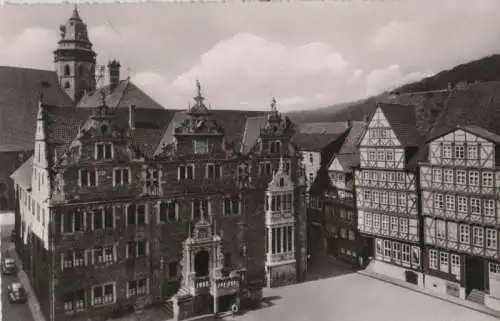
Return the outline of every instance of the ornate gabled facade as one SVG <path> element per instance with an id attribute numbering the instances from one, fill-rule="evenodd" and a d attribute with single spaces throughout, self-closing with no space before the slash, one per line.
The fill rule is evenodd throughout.
<path id="1" fill-rule="evenodd" d="M 355 171 L 356 200 L 358 213 L 358 229 L 361 234 L 374 239 L 374 249 L 372 267 L 376 272 L 412 283 L 423 285 L 422 263 L 421 255 L 422 249 L 422 241 L 420 235 L 421 222 L 419 214 L 417 189 L 418 185 L 412 158 L 416 157 L 418 149 L 422 142 L 422 135 L 416 128 L 416 108 L 411 105 L 379 104 L 369 122 L 367 130 L 359 144 L 360 154 L 360 165 Z"/>
<path id="2" fill-rule="evenodd" d="M 252 116 L 251 112 L 215 111 L 205 105 L 198 82 L 195 103 L 187 111 L 174 115 L 168 110 L 158 111 L 131 106 L 126 110 L 107 107 L 104 92 L 99 107 L 69 112 L 61 108 L 40 104 L 34 156 L 13 175 L 18 195 L 21 239 L 19 246 L 28 273 L 41 300 L 42 309 L 47 318 L 64 321 L 70 314 L 74 320 L 92 320 L 115 315 L 121 311 L 139 308 L 170 299 L 168 305 L 177 319 L 205 313 L 214 313 L 258 301 L 266 281 L 272 286 L 295 282 L 303 278 L 305 271 L 306 244 L 304 179 L 299 173 L 300 154 L 290 139 L 295 131 L 292 123 L 278 112 L 274 102 L 252 152 L 243 155 L 238 152 L 238 142 L 247 117 Z M 25 171 L 33 174 L 27 180 Z"/>

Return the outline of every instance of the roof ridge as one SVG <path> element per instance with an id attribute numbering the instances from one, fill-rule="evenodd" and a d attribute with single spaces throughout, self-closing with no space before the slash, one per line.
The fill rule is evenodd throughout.
<path id="1" fill-rule="evenodd" d="M 130 79 L 128 78 L 122 81 L 125 83 L 125 84 L 122 90 L 121 89 L 121 94 L 118 99 L 115 107 L 119 106 L 121 101 L 122 101 L 123 97 L 124 97 L 125 91 L 128 87 L 130 83 Z"/>

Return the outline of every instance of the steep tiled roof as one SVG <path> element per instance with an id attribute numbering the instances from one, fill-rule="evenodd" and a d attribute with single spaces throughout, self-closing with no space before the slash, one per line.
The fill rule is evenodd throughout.
<path id="1" fill-rule="evenodd" d="M 248 118 L 252 119 L 267 113 L 260 111 L 224 110 L 211 110 L 212 117 L 224 130 L 226 142 L 234 143 L 236 150 L 241 150 L 241 144 L 244 134 Z M 159 153 L 163 145 L 167 145 L 173 142 L 174 132 L 175 128 L 181 124 L 183 120 L 188 117 L 186 111 L 177 111 L 173 117 L 172 121 L 164 132 L 158 144 L 155 153 Z"/>
<path id="2" fill-rule="evenodd" d="M 32 172 L 33 160 L 33 156 L 31 156 L 31 157 L 12 173 L 10 177 L 15 181 L 15 183 L 19 185 L 25 189 L 31 188 L 32 184 Z"/>
<path id="3" fill-rule="evenodd" d="M 259 116 L 257 117 L 249 117 L 246 122 L 242 140 L 241 147 L 241 153 L 246 154 L 251 150 L 260 135 L 260 131 L 264 126 L 266 122 L 266 116 Z"/>
<path id="4" fill-rule="evenodd" d="M 68 95 L 59 87 L 57 76 L 55 72 L 51 71 L 14 67 L 0 66 L 0 151 L 10 151 L 31 150 L 34 148 L 35 122 L 38 104 L 42 93 L 44 104 L 63 106 L 72 109 L 72 102 Z"/>
<path id="5" fill-rule="evenodd" d="M 331 134 L 325 133 L 327 134 L 322 134 L 296 133 L 292 138 L 292 142 L 301 149 L 307 151 L 320 151 L 331 143 L 335 141 L 339 138 L 344 135 L 345 129 L 344 132 Z"/>
<path id="6" fill-rule="evenodd" d="M 435 137 L 440 135 L 453 129 L 457 126 L 477 126 L 496 135 L 500 135 L 500 98 L 500 81 L 471 84 L 467 88 L 454 90 L 450 95 L 444 111 L 437 121 L 432 130 L 430 137 Z"/>
<path id="7" fill-rule="evenodd" d="M 416 124 L 417 120 L 416 113 L 416 106 L 412 105 L 404 105 L 380 103 L 378 105 L 386 118 L 399 141 L 404 147 L 419 146 L 425 138 L 425 134 L 418 131 Z"/>
<path id="8" fill-rule="evenodd" d="M 363 121 L 353 121 L 346 138 L 342 145 L 341 150 L 340 148 L 339 154 L 343 154 L 356 153 L 358 150 L 357 146 L 362 138 L 365 132 L 367 127 L 367 123 Z"/>
<path id="9" fill-rule="evenodd" d="M 61 156 L 77 136 L 79 128 L 86 123 L 92 113 L 92 109 L 88 108 L 80 108 L 72 110 L 56 107 L 47 107 L 47 137 L 49 144 L 56 148 L 57 155 Z M 170 110 L 162 109 L 136 108 L 134 116 L 135 120 L 135 129 L 132 133 L 132 141 L 140 151 L 147 155 L 151 155 L 155 149 L 172 118 L 174 111 Z M 116 116 L 116 124 L 121 128 L 128 126 L 128 109 L 114 109 Z"/>
<path id="10" fill-rule="evenodd" d="M 345 132 L 348 126 L 347 122 L 311 122 L 307 123 L 303 123 L 297 124 L 297 129 L 300 133 L 309 134 L 336 134 Z"/>
<path id="11" fill-rule="evenodd" d="M 107 106 L 114 108 L 127 108 L 133 103 L 137 108 L 158 109 L 163 109 L 164 107 L 159 104 L 148 95 L 129 80 L 122 80 L 112 92 L 109 85 L 102 88 L 107 94 L 105 100 Z M 93 108 L 101 105 L 102 100 L 100 89 L 93 92 L 85 94 L 78 103 L 78 107 L 87 107 Z"/>

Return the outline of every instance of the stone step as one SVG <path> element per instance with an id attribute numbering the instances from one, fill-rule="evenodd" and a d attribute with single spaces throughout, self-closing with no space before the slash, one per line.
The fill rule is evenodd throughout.
<path id="1" fill-rule="evenodd" d="M 484 304 L 485 298 L 485 293 L 481 291 L 477 290 L 472 290 L 468 296 L 467 295 L 467 300 L 473 302 L 480 304 Z"/>

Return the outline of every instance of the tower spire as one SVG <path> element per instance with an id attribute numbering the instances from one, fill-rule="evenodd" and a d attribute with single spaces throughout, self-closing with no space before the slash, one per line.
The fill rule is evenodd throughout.
<path id="1" fill-rule="evenodd" d="M 79 15 L 77 3 L 76 5 L 75 3 L 72 15 L 70 18 L 70 20 L 74 20 L 81 21 L 80 15 Z"/>

